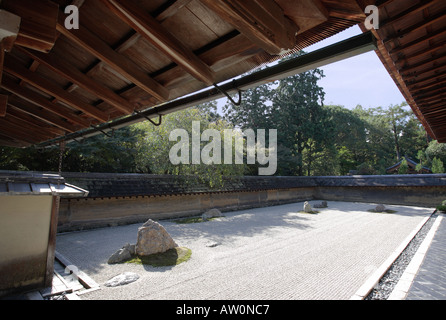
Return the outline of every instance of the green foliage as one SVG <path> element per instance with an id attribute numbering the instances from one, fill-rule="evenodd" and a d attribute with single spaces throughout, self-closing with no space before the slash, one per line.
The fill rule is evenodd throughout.
<path id="1" fill-rule="evenodd" d="M 444 163 L 446 162 L 446 144 L 442 143 L 438 143 L 438 141 L 434 140 L 435 141 L 431 141 L 426 149 L 425 154 L 426 152 L 426 157 L 432 161 L 435 157 L 436 158 L 440 160 Z"/>
<path id="2" fill-rule="evenodd" d="M 432 162 L 432 167 L 431 169 L 434 174 L 437 173 L 443 173 L 445 172 L 443 162 L 439 158 L 435 157 Z"/>
<path id="3" fill-rule="evenodd" d="M 400 166 L 398 170 L 398 174 L 407 174 L 409 173 L 409 169 L 408 164 L 406 160 L 407 159 L 403 159 L 401 162 Z"/>
<path id="4" fill-rule="evenodd" d="M 321 70 L 315 69 L 268 84 L 244 92 L 243 100 L 240 106 L 235 106 L 228 104 L 224 107 L 225 118 L 234 125 L 243 129 L 247 128 L 254 129 L 278 129 L 278 144 L 277 148 L 278 162 L 277 175 L 308 175 L 313 174 L 316 167 L 318 172 L 330 172 L 324 164 L 328 158 L 336 158 L 336 152 L 331 141 L 333 128 L 329 118 L 329 112 L 322 105 L 324 94 L 323 89 L 316 84 L 324 76 Z"/>

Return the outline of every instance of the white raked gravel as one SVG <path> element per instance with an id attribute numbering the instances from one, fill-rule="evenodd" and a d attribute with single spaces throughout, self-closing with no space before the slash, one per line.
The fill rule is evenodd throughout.
<path id="1" fill-rule="evenodd" d="M 157 268 L 131 264 L 107 265 L 110 255 L 127 243 L 135 243 L 137 231 L 141 224 L 62 234 L 57 236 L 57 251 L 98 283 L 102 289 L 81 295 L 81 299 L 165 299 L 169 300 L 238 299 L 272 300 L 277 299 L 349 299 L 362 286 L 423 220 L 432 213 L 434 209 L 385 205 L 398 213 L 388 214 L 367 212 L 377 204 L 337 202 L 328 201 L 328 208 L 318 209 L 320 213 L 314 215 L 301 213 L 303 202 L 278 206 L 223 213 L 225 217 L 203 223 L 191 224 L 177 224 L 171 221 L 159 221 L 178 244 L 192 250 L 191 260 L 178 266 Z M 124 272 L 133 272 L 141 276 L 137 281 L 124 286 L 109 288 L 103 285 L 106 281 Z M 313 205 L 321 201 L 309 201 Z M 208 247 L 217 242 L 218 246 Z"/>

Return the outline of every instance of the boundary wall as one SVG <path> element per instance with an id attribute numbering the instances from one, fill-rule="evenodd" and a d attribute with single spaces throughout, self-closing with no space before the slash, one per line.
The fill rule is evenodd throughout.
<path id="1" fill-rule="evenodd" d="M 61 199 L 58 223 L 58 232 L 63 232 L 146 222 L 148 219 L 159 220 L 199 215 L 212 208 L 217 208 L 223 212 L 315 200 L 358 202 L 415 206 L 434 208 L 446 199 L 446 174 L 418 175 L 353 176 L 333 177 L 255 177 L 225 178 L 225 188 L 211 191 L 192 177 L 134 174 L 99 174 L 63 173 L 66 181 L 89 191 L 88 197 L 80 199 L 65 197 Z"/>

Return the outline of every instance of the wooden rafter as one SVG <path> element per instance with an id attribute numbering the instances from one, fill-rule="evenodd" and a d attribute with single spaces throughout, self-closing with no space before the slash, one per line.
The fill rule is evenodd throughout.
<path id="1" fill-rule="evenodd" d="M 29 121 L 25 121 L 13 115 L 8 113 L 8 115 L 4 118 L 7 122 L 9 124 L 16 127 L 17 128 L 21 128 L 21 130 L 32 133 L 32 135 L 38 138 L 39 139 L 49 139 L 53 137 L 54 135 L 47 130 L 44 130 L 44 127 L 37 125 L 36 124 Z M 23 125 L 25 124 L 26 126 Z"/>
<path id="2" fill-rule="evenodd" d="M 438 38 L 445 34 L 446 32 L 446 28 L 444 28 L 440 30 L 435 32 L 431 32 L 429 33 L 425 36 L 421 38 L 419 38 L 411 42 L 401 46 L 396 47 L 389 52 L 391 54 L 397 54 L 403 51 L 419 45 L 421 43 L 429 41 L 433 39 Z"/>
<path id="3" fill-rule="evenodd" d="M 52 82 L 21 66 L 19 62 L 14 58 L 10 56 L 5 56 L 5 65 L 4 67 L 5 71 L 23 80 L 42 91 L 52 96 L 74 108 L 100 121 L 105 122 L 109 120 L 109 116 L 105 113 L 93 106 L 86 103 L 77 97 L 67 92 Z"/>
<path id="4" fill-rule="evenodd" d="M 437 14 L 426 19 L 403 30 L 399 30 L 396 34 L 383 40 L 384 44 L 386 44 L 392 41 L 397 40 L 406 36 L 423 28 L 425 28 L 435 23 L 444 19 L 446 19 L 446 17 L 442 11 L 441 13 Z"/>
<path id="5" fill-rule="evenodd" d="M 223 19 L 231 24 L 248 38 L 269 53 L 274 55 L 279 54 L 286 50 L 294 48 L 296 44 L 296 35 L 299 29 L 297 25 L 285 16 L 279 5 L 274 0 L 256 1 L 217 0 L 201 0 L 205 5 L 216 13 Z"/>
<path id="6" fill-rule="evenodd" d="M 427 8 L 439 0 L 425 0 L 405 10 L 397 15 L 385 20 L 381 22 L 380 23 L 380 28 L 383 28 L 398 21 L 408 17 L 417 13 Z"/>
<path id="7" fill-rule="evenodd" d="M 75 68 L 65 63 L 50 53 L 48 54 L 44 54 L 37 52 L 23 49 L 19 49 L 39 63 L 44 65 L 56 73 L 78 86 L 98 97 L 111 105 L 126 114 L 130 114 L 134 111 L 134 107 L 129 102 L 106 87 L 95 81 Z"/>
<path id="8" fill-rule="evenodd" d="M 169 32 L 154 18 L 147 12 L 141 9 L 138 5 L 131 1 L 111 0 L 100 0 L 123 21 L 124 21 L 141 35 L 183 68 L 194 77 L 208 85 L 212 85 L 215 81 L 215 76 L 213 71 L 179 40 Z"/>
<path id="9" fill-rule="evenodd" d="M 4 77 L 1 86 L 5 89 L 27 101 L 32 103 L 48 111 L 57 115 L 74 123 L 79 125 L 84 128 L 90 126 L 90 121 L 87 120 L 77 115 L 72 112 L 67 108 L 59 105 L 48 100 L 41 95 L 32 90 L 25 87 L 17 84 L 13 81 L 8 78 Z"/>
<path id="10" fill-rule="evenodd" d="M 10 121 L 10 117 L 5 118 L 0 118 L 0 132 L 6 135 L 12 134 L 11 138 L 12 137 L 17 137 L 25 141 L 30 143 L 34 143 L 38 141 L 50 138 L 51 136 L 47 135 L 42 132 L 44 130 L 32 130 L 32 128 L 26 128 L 19 124 Z"/>
<path id="11" fill-rule="evenodd" d="M 159 14 L 157 15 L 156 19 L 160 22 L 161 22 L 169 18 L 174 15 L 180 10 L 184 7 L 188 5 L 192 0 L 175 0 L 173 1 L 169 1 L 171 2 L 168 7 Z"/>
<path id="12" fill-rule="evenodd" d="M 12 109 L 16 109 L 22 112 L 41 120 L 42 121 L 49 124 L 61 129 L 66 132 L 74 132 L 79 129 L 75 126 L 64 120 L 59 116 L 53 112 L 43 109 L 34 104 L 20 98 L 14 95 L 11 95 L 8 100 L 8 110 Z"/>
<path id="13" fill-rule="evenodd" d="M 60 17 L 57 26 L 57 30 L 71 41 L 102 61 L 107 64 L 112 68 L 122 74 L 126 78 L 134 83 L 139 87 L 160 101 L 164 101 L 168 99 L 169 93 L 167 89 L 162 86 L 150 77 L 133 62 L 124 56 L 113 50 L 109 45 L 99 38 L 83 27 L 78 30 L 69 30 L 64 27 L 64 21 Z"/>
<path id="14" fill-rule="evenodd" d="M 423 56 L 439 50 L 445 47 L 446 47 L 446 42 L 443 42 L 436 45 L 430 46 L 430 47 L 409 55 L 407 55 L 396 61 L 395 63 L 402 63 L 409 60 L 416 59 Z"/>
<path id="15" fill-rule="evenodd" d="M 14 44 L 48 53 L 54 46 L 56 39 L 56 25 L 59 9 L 59 5 L 51 1 L 41 0 L 3 0 L 2 5 L 6 10 L 21 17 L 20 29 L 16 39 Z"/>
<path id="16" fill-rule="evenodd" d="M 51 136 L 58 136 L 63 135 L 67 132 L 66 131 L 57 127 L 50 125 L 45 121 L 43 121 L 28 114 L 19 109 L 12 107 L 10 107 L 7 114 L 21 122 L 25 125 L 28 126 L 32 126 L 40 128 L 42 130 L 49 132 L 50 137 Z"/>
<path id="17" fill-rule="evenodd" d="M 430 66 L 434 64 L 438 63 L 438 61 L 443 60 L 446 56 L 443 55 L 441 56 L 432 57 L 418 63 L 411 65 L 407 65 L 399 69 L 398 68 L 399 73 L 403 75 L 407 75 L 409 73 L 413 72 L 418 69 L 422 67 Z"/>

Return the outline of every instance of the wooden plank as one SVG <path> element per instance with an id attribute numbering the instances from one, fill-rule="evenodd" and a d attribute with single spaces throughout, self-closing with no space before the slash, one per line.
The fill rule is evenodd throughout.
<path id="1" fill-rule="evenodd" d="M 18 128 L 27 132 L 32 132 L 32 134 L 39 138 L 46 139 L 53 138 L 54 136 L 52 133 L 48 132 L 41 127 L 37 125 L 29 123 L 25 124 L 22 120 L 18 118 L 8 114 L 7 116 L 2 119 L 5 119 L 10 124 L 15 126 Z"/>
<path id="2" fill-rule="evenodd" d="M 101 84 L 84 74 L 75 68 L 65 63 L 54 57 L 51 53 L 47 54 L 43 54 L 38 52 L 22 49 L 22 51 L 32 58 L 73 83 L 103 100 L 126 114 L 132 114 L 135 108 L 128 101 Z"/>
<path id="3" fill-rule="evenodd" d="M 426 1 L 423 1 L 420 3 L 411 7 L 400 13 L 395 16 L 389 18 L 385 20 L 380 22 L 380 28 L 383 28 L 391 24 L 393 24 L 400 20 L 416 13 L 425 9 L 430 6 L 434 3 L 438 1 L 439 0 L 430 0 Z"/>
<path id="4" fill-rule="evenodd" d="M 238 34 L 238 35 L 204 52 L 198 56 L 217 72 L 226 68 L 236 63 L 243 61 L 256 54 L 260 53 L 263 50 L 247 39 L 247 37 L 242 34 Z M 165 84 L 166 87 L 172 90 L 182 84 L 183 81 L 194 80 L 185 71 L 178 66 L 177 66 L 154 78 Z"/>
<path id="5" fill-rule="evenodd" d="M 95 107 L 84 102 L 75 96 L 67 92 L 62 88 L 57 85 L 22 66 L 20 64 L 16 59 L 9 55 L 5 57 L 5 71 L 25 81 L 35 87 L 65 103 L 76 109 L 81 111 L 90 116 L 102 122 L 105 122 L 109 120 L 109 116 Z"/>
<path id="6" fill-rule="evenodd" d="M 6 95 L 0 94 L 0 117 L 5 117 L 6 115 L 7 110 L 8 96 Z"/>
<path id="7" fill-rule="evenodd" d="M 120 54 L 114 51 L 109 45 L 99 38 L 83 27 L 78 30 L 67 30 L 64 26 L 64 21 L 60 19 L 57 25 L 57 30 L 71 41 L 78 45 L 91 54 L 107 64 L 126 78 L 134 83 L 142 89 L 156 98 L 160 101 L 166 101 L 169 96 L 169 91 L 147 75 L 132 61 Z"/>
<path id="8" fill-rule="evenodd" d="M 68 122 L 65 121 L 54 113 L 41 108 L 27 101 L 21 99 L 14 95 L 9 98 L 8 105 L 8 110 L 14 109 L 20 112 L 36 118 L 43 122 L 54 126 L 66 132 L 72 133 L 79 129 Z"/>
<path id="9" fill-rule="evenodd" d="M 56 24 L 59 12 L 59 5 L 53 1 L 45 0 L 2 0 L 2 7 L 10 12 L 15 14 L 21 17 L 20 29 L 17 37 L 14 44 L 44 52 L 49 52 L 55 44 L 56 38 Z"/>
<path id="10" fill-rule="evenodd" d="M 191 2 L 193 0 L 176 0 L 166 9 L 158 15 L 157 15 L 156 19 L 161 22 L 173 16 L 180 10 Z"/>
<path id="11" fill-rule="evenodd" d="M 27 131 L 22 127 L 9 123 L 10 122 L 4 119 L 5 118 L 0 118 L 0 131 L 2 134 L 14 139 L 16 138 L 23 141 L 33 144 L 34 144 L 41 141 L 46 140 L 44 137 L 40 136 L 38 132 L 31 132 Z"/>
<path id="12" fill-rule="evenodd" d="M 427 48 L 422 50 L 415 53 L 410 54 L 402 56 L 400 60 L 399 58 L 395 63 L 400 63 L 400 64 L 406 61 L 418 58 L 424 55 L 426 55 L 436 51 L 445 47 L 446 47 L 446 42 L 443 42 L 436 45 L 432 45 Z"/>
<path id="13" fill-rule="evenodd" d="M 24 148 L 29 146 L 31 144 L 29 143 L 21 140 L 16 137 L 9 137 L 0 133 L 0 144 L 3 146 L 5 146 L 17 148 Z"/>
<path id="14" fill-rule="evenodd" d="M 253 42 L 266 51 L 271 54 L 279 54 L 285 50 L 292 49 L 296 44 L 296 38 L 295 36 L 299 29 L 296 24 L 284 16 L 282 9 L 272 0 L 265 0 L 264 2 L 250 1 L 218 0 L 201 0 L 201 2 L 216 13 L 223 19 L 231 24 Z"/>
<path id="15" fill-rule="evenodd" d="M 399 46 L 397 46 L 388 53 L 393 54 L 397 54 L 404 50 L 410 49 L 413 47 L 420 45 L 421 43 L 429 41 L 433 39 L 437 39 L 441 37 L 442 35 L 446 33 L 446 28 L 442 28 L 441 30 L 435 32 L 431 32 L 429 33 L 425 36 L 421 38 L 419 38 L 406 44 Z"/>
<path id="16" fill-rule="evenodd" d="M 160 50 L 170 57 L 174 61 L 194 77 L 208 85 L 212 85 L 215 81 L 215 76 L 213 71 L 179 40 L 170 33 L 154 18 L 147 12 L 146 12 L 133 2 L 129 1 L 113 0 L 100 0 L 119 17 Z"/>
<path id="17" fill-rule="evenodd" d="M 423 28 L 425 28 L 433 24 L 446 18 L 443 11 L 439 13 L 426 19 L 422 21 L 413 25 L 406 29 L 402 30 L 398 30 L 397 33 L 383 40 L 383 42 L 385 45 L 391 41 L 397 40 L 402 38 Z"/>
<path id="18" fill-rule="evenodd" d="M 57 127 L 49 125 L 48 123 L 41 120 L 26 113 L 19 109 L 14 107 L 8 106 L 8 115 L 22 122 L 24 126 L 30 125 L 31 126 L 36 126 L 40 128 L 45 131 L 48 131 L 52 136 L 56 135 L 60 136 L 61 135 L 65 135 L 66 131 Z"/>
<path id="19" fill-rule="evenodd" d="M 30 116 L 25 113 L 21 112 L 14 108 L 10 108 L 8 112 L 8 118 L 10 122 L 23 126 L 25 128 L 30 128 L 33 130 L 40 131 L 46 135 L 51 138 L 57 135 L 64 135 L 65 131 L 55 127 L 50 127 L 45 123 L 38 119 L 34 119 Z"/>
<path id="20" fill-rule="evenodd" d="M 1 86 L 5 89 L 15 94 L 25 100 L 30 102 L 51 112 L 57 115 L 74 123 L 79 125 L 84 128 L 90 126 L 90 121 L 78 116 L 73 113 L 68 109 L 57 104 L 51 102 L 41 95 L 29 89 L 19 85 L 15 83 L 8 78 L 3 80 Z"/>

